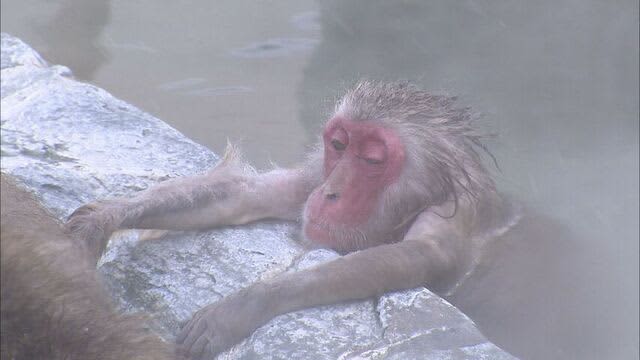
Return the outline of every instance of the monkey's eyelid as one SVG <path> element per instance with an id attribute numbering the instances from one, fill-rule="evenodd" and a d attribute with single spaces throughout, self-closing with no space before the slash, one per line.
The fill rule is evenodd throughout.
<path id="1" fill-rule="evenodd" d="M 384 161 L 384 160 L 372 158 L 359 156 L 357 157 L 363 160 L 369 164 L 374 165 L 379 165 L 383 163 Z"/>
<path id="2" fill-rule="evenodd" d="M 332 145 L 335 150 L 340 151 L 344 150 L 346 148 L 346 144 L 345 144 L 340 141 L 336 139 L 331 140 L 331 142 Z"/>

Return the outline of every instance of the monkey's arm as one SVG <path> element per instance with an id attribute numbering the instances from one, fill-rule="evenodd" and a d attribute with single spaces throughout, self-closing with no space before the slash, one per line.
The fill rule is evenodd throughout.
<path id="1" fill-rule="evenodd" d="M 458 235 L 447 225 L 439 232 L 431 228 L 425 233 L 427 237 L 407 239 L 398 243 L 379 246 L 353 253 L 307 270 L 285 274 L 254 285 L 200 310 L 183 329 L 177 340 L 196 358 L 209 354 L 219 353 L 251 334 L 254 330 L 278 315 L 301 309 L 351 300 L 364 299 L 397 290 L 407 289 L 439 282 L 450 273 L 456 262 L 455 244 L 459 239 L 451 238 Z"/>
<path id="2" fill-rule="evenodd" d="M 276 170 L 261 174 L 248 172 L 223 162 L 207 174 L 175 179 L 160 183 L 130 198 L 120 198 L 88 204 L 76 210 L 71 216 L 66 226 L 67 230 L 83 241 L 96 262 L 105 248 L 111 233 L 119 229 L 128 228 L 180 230 L 202 229 L 225 225 L 237 225 L 265 218 L 295 219 L 300 213 L 305 200 L 313 187 L 313 181 L 304 169 L 284 170 Z"/>
<path id="3" fill-rule="evenodd" d="M 239 225 L 266 218 L 275 218 L 293 220 L 298 217 L 306 198 L 311 191 L 301 170 L 276 170 L 262 174 L 253 175 L 221 173 L 214 170 L 210 174 L 180 179 L 160 184 L 132 199 L 131 203 L 133 211 L 121 225 L 127 228 L 144 228 L 178 230 L 202 229 L 225 225 Z"/>

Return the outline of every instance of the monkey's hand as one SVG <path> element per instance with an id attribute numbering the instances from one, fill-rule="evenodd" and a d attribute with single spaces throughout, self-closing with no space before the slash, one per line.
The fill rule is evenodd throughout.
<path id="1" fill-rule="evenodd" d="M 84 205 L 74 211 L 69 217 L 65 226 L 65 231 L 75 238 L 81 240 L 81 245 L 89 254 L 94 262 L 97 262 L 104 251 L 111 235 L 120 225 L 118 218 L 118 209 L 116 201 L 101 201 Z"/>
<path id="2" fill-rule="evenodd" d="M 189 355 L 192 359 L 204 359 L 211 358 L 217 354 L 228 349 L 250 335 L 256 329 L 271 319 L 275 315 L 265 288 L 262 284 L 258 283 L 246 289 L 226 297 L 220 301 L 206 306 L 195 313 L 192 319 L 186 324 L 178 335 L 176 340 Z"/>

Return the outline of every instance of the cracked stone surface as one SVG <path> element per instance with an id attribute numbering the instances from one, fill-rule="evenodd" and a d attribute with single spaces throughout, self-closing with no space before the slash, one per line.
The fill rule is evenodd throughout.
<path id="1" fill-rule="evenodd" d="M 100 88 L 74 80 L 68 67 L 48 65 L 34 50 L 18 39 L 3 33 L 1 37 L 1 168 L 33 192 L 52 213 L 62 220 L 77 207 L 91 200 L 131 194 L 165 179 L 203 172 L 215 164 L 219 157 L 190 140 L 163 122 L 116 98 Z M 300 232 L 295 223 L 263 222 L 249 226 L 225 228 L 203 232 L 172 232 L 158 240 L 140 241 L 137 231 L 118 232 L 98 265 L 114 297 L 125 311 L 143 311 L 151 314 L 153 326 L 162 336 L 171 339 L 181 323 L 200 307 L 259 280 L 287 271 L 294 271 L 328 261 L 339 255 L 329 250 L 315 250 L 308 252 L 296 242 Z M 486 340 L 467 317 L 438 296 L 422 288 L 385 295 L 378 299 L 308 309 L 279 316 L 255 332 L 252 336 L 220 356 L 225 359 L 514 359 Z"/>

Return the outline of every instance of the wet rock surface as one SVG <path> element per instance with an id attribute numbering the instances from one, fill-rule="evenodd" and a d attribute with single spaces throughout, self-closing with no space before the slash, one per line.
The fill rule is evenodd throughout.
<path id="1" fill-rule="evenodd" d="M 71 73 L 66 67 L 49 65 L 34 51 L 20 40 L 7 34 L 2 34 L 1 119 L 1 136 L 2 172 L 10 174 L 35 194 L 52 213 L 62 220 L 80 205 L 92 200 L 127 195 L 169 178 L 204 172 L 216 163 L 218 157 L 207 149 L 193 142 L 163 122 L 116 98 L 100 88 L 73 80 Z M 331 260 L 339 255 L 327 250 L 307 251 L 296 242 L 299 230 L 295 223 L 263 222 L 248 226 L 223 228 L 204 232 L 172 232 L 157 240 L 139 241 L 139 231 L 116 233 L 98 267 L 124 311 L 143 311 L 151 315 L 153 328 L 170 340 L 182 323 L 196 310 L 254 282 L 287 271 L 293 271 Z M 445 301 L 425 288 L 384 295 L 380 299 L 314 308 L 279 316 L 255 332 L 252 336 L 219 357 L 223 359 L 492 359 L 509 359 L 513 358 L 486 340 L 467 317 Z"/>

